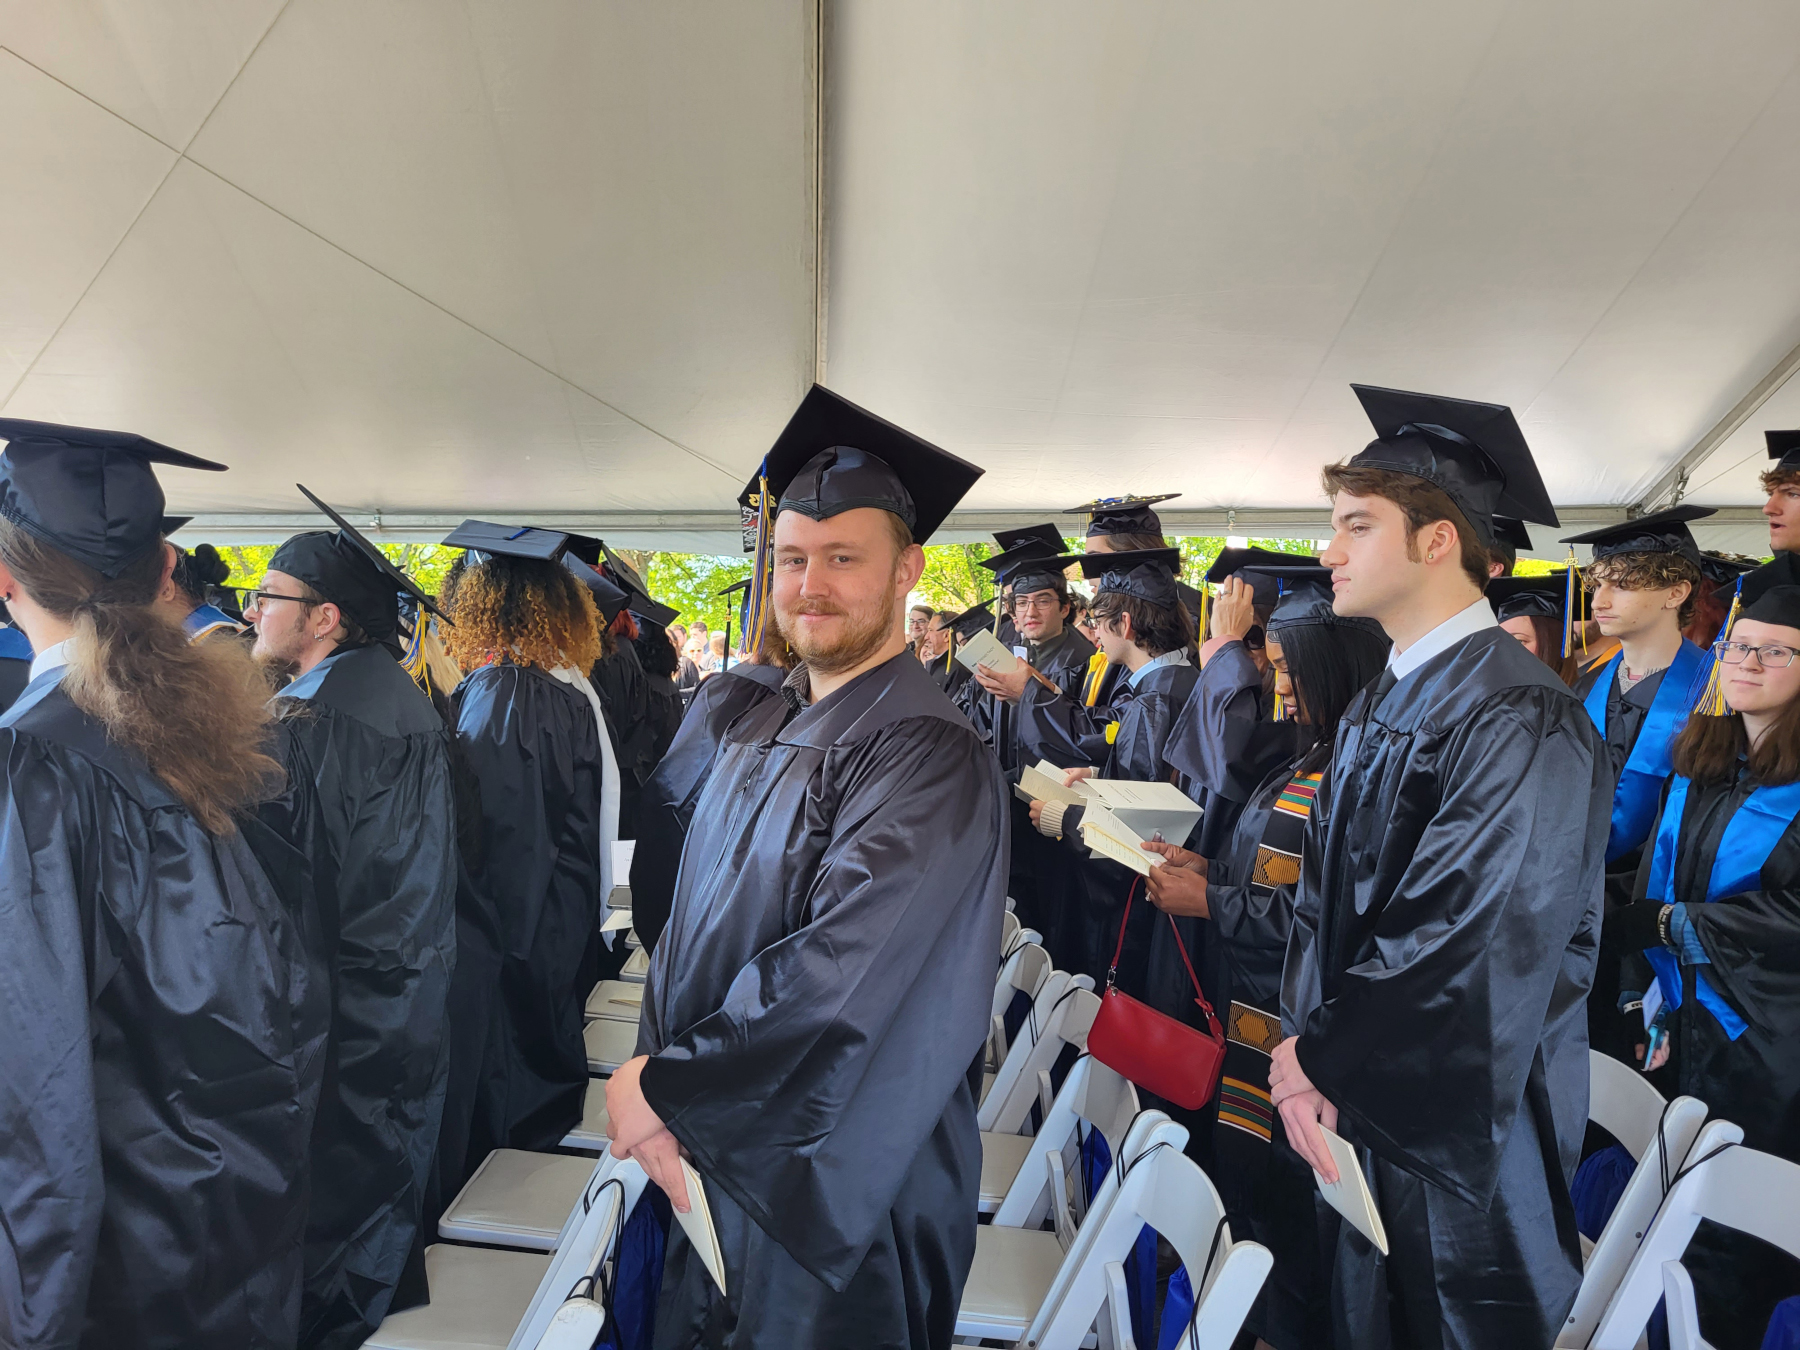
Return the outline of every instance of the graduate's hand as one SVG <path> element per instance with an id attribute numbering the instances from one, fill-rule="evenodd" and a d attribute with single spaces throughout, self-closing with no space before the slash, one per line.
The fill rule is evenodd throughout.
<path id="1" fill-rule="evenodd" d="M 1337 1169 L 1319 1129 L 1320 1124 L 1335 1131 L 1338 1118 L 1337 1109 L 1312 1084 L 1299 1064 L 1297 1056 L 1298 1037 L 1290 1037 L 1277 1045 L 1271 1057 L 1270 1080 L 1271 1100 L 1281 1113 L 1290 1146 L 1329 1183 L 1338 1181 Z"/>
<path id="2" fill-rule="evenodd" d="M 1213 603 L 1211 614 L 1211 636 L 1240 641 L 1255 624 L 1253 605 L 1254 588 L 1239 577 L 1234 576 L 1226 579 Z"/>
<path id="3" fill-rule="evenodd" d="M 984 665 L 976 665 L 975 678 L 984 690 L 1009 703 L 1017 703 L 1022 696 L 1026 684 L 1034 673 L 1028 663 L 1021 661 L 1018 668 L 1011 674 L 1001 674 Z"/>
<path id="4" fill-rule="evenodd" d="M 1045 804 L 1043 800 L 1034 798 L 1029 804 L 1029 818 L 1034 827 L 1040 824 L 1042 812 Z"/>
<path id="5" fill-rule="evenodd" d="M 1072 787 L 1077 783 L 1094 777 L 1096 773 L 1095 768 L 1088 766 L 1084 766 L 1063 770 L 1063 787 Z"/>
<path id="6" fill-rule="evenodd" d="M 1208 875 L 1207 861 L 1203 856 L 1181 847 L 1158 840 L 1143 842 L 1140 846 L 1145 850 L 1159 855 L 1169 867 L 1197 872 L 1202 876 Z"/>
<path id="7" fill-rule="evenodd" d="M 1645 1044 L 1640 1043 L 1635 1046 L 1636 1062 L 1642 1066 L 1642 1072 L 1652 1072 L 1665 1066 L 1670 1058 L 1671 1048 L 1671 1041 L 1665 1037 L 1659 1044 L 1648 1064 L 1644 1064 Z"/>
<path id="8" fill-rule="evenodd" d="M 606 1083 L 607 1130 L 612 1142 L 611 1155 L 619 1160 L 629 1156 L 638 1145 L 665 1129 L 664 1123 L 642 1094 L 639 1080 L 648 1056 L 637 1056 L 623 1063 Z"/>
<path id="9" fill-rule="evenodd" d="M 1179 865 L 1154 865 L 1147 876 L 1147 892 L 1151 903 L 1165 913 L 1177 916 L 1210 918 L 1206 878 L 1201 873 Z"/>
<path id="10" fill-rule="evenodd" d="M 687 1156 L 686 1151 L 666 1128 L 630 1150 L 629 1156 L 640 1164 L 651 1181 L 664 1191 L 676 1212 L 689 1213 L 690 1201 L 680 1161 Z"/>

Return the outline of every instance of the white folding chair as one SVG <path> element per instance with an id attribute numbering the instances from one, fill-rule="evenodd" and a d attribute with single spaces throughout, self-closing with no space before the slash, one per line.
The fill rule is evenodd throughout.
<path id="1" fill-rule="evenodd" d="M 1033 1019 L 1013 1042 L 989 1092 L 978 1111 L 978 1123 L 981 1129 L 997 1133 L 1019 1133 L 1027 1128 L 1031 1104 L 1039 1101 L 1040 1072 L 1048 1072 L 1067 1045 L 1085 1051 L 1087 1035 L 1100 1008 L 1100 999 L 1080 982 L 1089 977 L 1074 977 L 1052 1001 L 1041 1020 Z"/>
<path id="2" fill-rule="evenodd" d="M 1024 1029 L 1033 1032 L 1041 1026 L 1056 998 L 1069 987 L 1075 977 L 1066 972 L 1051 969 L 1044 976 L 1032 998 L 1032 1003 L 1025 1020 Z M 984 1069 L 980 1098 L 980 1103 L 987 1100 L 1001 1074 L 1007 1072 L 1006 1061 L 1013 1045 L 1005 1043 L 993 1070 Z M 990 1027 L 990 1052 L 995 1037 Z M 1010 989 L 1005 998 L 1010 1003 L 1011 994 Z M 996 1003 L 1001 1001 L 997 990 Z M 1047 954 L 1043 959 L 1048 962 Z"/>
<path id="3" fill-rule="evenodd" d="M 365 1344 L 371 1350 L 563 1350 L 591 1344 L 601 1329 L 597 1307 L 580 1295 L 584 1284 L 611 1255 L 624 1218 L 636 1204 L 648 1180 L 636 1164 L 600 1160 L 567 1217 L 554 1255 L 435 1244 L 426 1249 L 425 1259 L 432 1300 L 428 1305 L 389 1315 Z"/>
<path id="4" fill-rule="evenodd" d="M 1135 1087 L 1117 1072 L 1085 1054 L 1077 1060 L 1051 1104 L 1035 1136 L 984 1132 L 981 1136 L 983 1154 L 978 1212 L 994 1214 L 994 1224 L 1011 1227 L 1038 1227 L 1049 1212 L 1052 1199 L 1046 1168 L 1052 1154 L 1059 1156 L 1065 1168 L 1076 1167 L 1082 1126 L 1100 1133 L 1115 1156 L 1140 1109 Z M 1044 1072 L 1039 1090 L 1047 1089 L 1049 1074 Z"/>
<path id="5" fill-rule="evenodd" d="M 610 1020 L 631 1023 L 634 1027 L 640 1019 L 644 989 L 643 983 L 623 980 L 601 980 L 593 987 L 584 1007 L 585 1020 Z"/>
<path id="6" fill-rule="evenodd" d="M 585 1090 L 582 1119 L 561 1142 L 561 1147 L 589 1153 L 604 1153 L 611 1143 L 607 1133 L 608 1118 L 606 1110 L 606 1081 L 590 1078 Z"/>
<path id="7" fill-rule="evenodd" d="M 1176 1250 L 1194 1284 L 1196 1303 L 1192 1331 L 1178 1343 L 1184 1350 L 1229 1350 L 1272 1266 L 1272 1253 L 1254 1241 L 1232 1241 L 1222 1202 L 1208 1177 L 1177 1148 L 1162 1148 L 1143 1156 L 1130 1166 L 1114 1200 L 1097 1223 L 1097 1230 L 1054 1304 L 1047 1301 L 1026 1332 L 1022 1343 L 1044 1350 L 1077 1350 L 1100 1314 L 1110 1306 L 1110 1336 L 1119 1347 L 1133 1347 L 1127 1308 L 1124 1304 L 1122 1266 L 1144 1225 L 1149 1225 Z"/>
<path id="8" fill-rule="evenodd" d="M 1015 913 L 1007 909 L 1003 914 L 1001 941 L 1001 949 L 1003 953 L 1011 949 L 1014 941 L 1022 926 Z"/>
<path id="9" fill-rule="evenodd" d="M 1073 1232 L 1063 1226 L 1054 1231 L 986 1225 L 977 1228 L 975 1255 L 965 1284 L 954 1333 L 960 1339 L 998 1339 L 1010 1343 L 1019 1342 L 1036 1320 L 1042 1320 L 1055 1305 L 1093 1245 L 1093 1236 L 1119 1193 L 1120 1159 L 1141 1159 L 1167 1145 L 1178 1153 L 1185 1146 L 1189 1132 L 1158 1110 L 1142 1111 L 1115 1152 L 1114 1164 L 1100 1184 L 1083 1218 Z M 1067 1192 L 1072 1182 L 1079 1189 L 1079 1177 L 1057 1172 L 1052 1186 L 1060 1192 L 1056 1209 L 1060 1224 L 1071 1209 Z M 1060 1154 L 1046 1157 L 1046 1170 L 1061 1163 Z"/>
<path id="10" fill-rule="evenodd" d="M 501 1149 L 491 1152 L 439 1218 L 438 1234 L 442 1239 L 524 1250 L 552 1252 L 569 1214 L 595 1171 L 594 1158 Z"/>
<path id="11" fill-rule="evenodd" d="M 649 968 L 649 955 L 646 949 L 639 947 L 633 951 L 622 967 L 620 973 L 620 980 L 642 985 L 646 980 Z"/>
<path id="12" fill-rule="evenodd" d="M 635 1054 L 638 1030 L 637 1022 L 624 1022 L 601 1019 L 585 1023 L 583 1035 L 589 1074 L 608 1077 Z"/>
<path id="13" fill-rule="evenodd" d="M 1663 1263 L 1680 1257 L 1701 1217 L 1713 1218 L 1732 1227 L 1745 1226 L 1722 1212 L 1716 1215 L 1707 1206 L 1729 1209 L 1716 1193 L 1757 1166 L 1740 1160 L 1768 1157 L 1741 1148 L 1742 1129 L 1729 1121 L 1713 1120 L 1705 1125 L 1692 1146 L 1682 1175 L 1663 1199 L 1605 1309 L 1588 1344 L 1591 1350 L 1633 1350 L 1664 1293 Z M 1769 1158 L 1775 1165 L 1762 1196 L 1750 1196 L 1751 1203 L 1786 1204 L 1786 1222 L 1800 1226 L 1800 1166 Z M 1800 1228 L 1795 1229 L 1793 1250 L 1800 1250 Z M 1745 1228 L 1768 1240 L 1782 1242 L 1754 1228 Z M 1734 1160 L 1722 1169 L 1706 1171 L 1726 1159 Z M 1795 1186 L 1783 1198 L 1782 1183 Z M 1740 1219 L 1752 1216 L 1730 1209 Z"/>
<path id="14" fill-rule="evenodd" d="M 997 976 L 991 1011 L 987 1053 L 989 1066 L 996 1067 L 1003 1061 L 1009 1045 L 1005 1024 L 1005 1015 L 1020 992 L 1034 1002 L 1052 971 L 1051 959 L 1041 944 L 1022 940 L 1003 950 L 1007 953 Z"/>
<path id="15" fill-rule="evenodd" d="M 1705 1122 L 1706 1105 L 1690 1097 L 1680 1097 L 1665 1105 L 1662 1096 L 1634 1069 L 1610 1057 L 1590 1051 L 1590 1119 L 1604 1128 L 1632 1155 L 1637 1165 L 1599 1239 L 1591 1243 L 1583 1236 L 1584 1274 L 1576 1299 L 1556 1341 L 1557 1350 L 1585 1350 L 1603 1314 L 1612 1299 L 1662 1199 L 1664 1176 L 1673 1177 L 1684 1163 Z"/>

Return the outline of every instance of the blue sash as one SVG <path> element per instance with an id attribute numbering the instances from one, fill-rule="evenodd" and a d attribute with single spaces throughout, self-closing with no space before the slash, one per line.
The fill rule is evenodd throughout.
<path id="1" fill-rule="evenodd" d="M 1709 878 L 1705 903 L 1761 888 L 1761 870 L 1779 840 L 1800 813 L 1800 782 L 1756 789 L 1734 813 L 1721 838 Z M 1674 777 L 1657 833 L 1648 886 L 1649 898 L 1672 904 L 1672 877 L 1690 780 Z M 1703 970 L 1696 974 L 1696 998 L 1711 1012 L 1734 1041 L 1749 1025 L 1710 983 Z M 1658 947 L 1645 952 L 1657 975 L 1666 1005 L 1672 1009 L 1680 1007 L 1682 986 L 1678 959 L 1667 947 Z"/>
<path id="2" fill-rule="evenodd" d="M 223 626 L 234 632 L 244 632 L 244 625 L 237 623 L 222 611 L 212 605 L 201 605 L 194 609 L 183 621 L 183 626 L 191 641 L 196 640 L 216 628 Z"/>
<path id="3" fill-rule="evenodd" d="M 1611 863 L 1645 843 L 1655 823 L 1655 813 L 1662 786 L 1672 771 L 1671 746 L 1690 712 L 1699 687 L 1710 671 L 1712 656 L 1684 638 L 1671 665 L 1666 670 L 1616 785 L 1606 862 Z M 1604 738 L 1607 707 L 1623 652 L 1607 662 L 1583 703 Z"/>
<path id="4" fill-rule="evenodd" d="M 33 660 L 34 654 L 28 639 L 21 630 L 13 627 L 0 627 L 0 659 L 11 659 L 29 662 Z"/>

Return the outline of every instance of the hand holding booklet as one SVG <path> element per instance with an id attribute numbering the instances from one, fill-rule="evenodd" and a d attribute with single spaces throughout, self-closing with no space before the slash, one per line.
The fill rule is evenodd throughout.
<path id="1" fill-rule="evenodd" d="M 1046 760 L 1040 760 L 1037 765 L 1024 768 L 1015 790 L 1020 798 L 1028 802 L 1035 800 L 1063 802 L 1069 804 L 1083 804 L 1089 799 L 1082 780 L 1069 787 L 1063 784 L 1065 771 Z"/>
<path id="2" fill-rule="evenodd" d="M 722 1294 L 727 1294 L 723 1257 L 701 1176 L 686 1158 L 681 1158 L 680 1165 L 689 1200 L 689 1208 L 687 1214 L 671 1208 L 674 1216 Z"/>
<path id="3" fill-rule="evenodd" d="M 961 644 L 956 653 L 956 660 L 972 672 L 979 666 L 985 667 L 995 674 L 1009 675 L 1015 672 L 1021 664 L 1019 658 L 995 637 L 991 631 L 982 628 Z"/>
<path id="4" fill-rule="evenodd" d="M 1353 1147 L 1332 1130 L 1320 1124 L 1319 1129 L 1338 1172 L 1338 1181 L 1329 1183 L 1315 1170 L 1315 1180 L 1324 1199 L 1384 1255 L 1388 1254 L 1388 1242 L 1382 1220 Z"/>

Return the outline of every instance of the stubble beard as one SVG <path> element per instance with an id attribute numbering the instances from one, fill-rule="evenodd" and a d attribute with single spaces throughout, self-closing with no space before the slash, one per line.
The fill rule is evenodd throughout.
<path id="1" fill-rule="evenodd" d="M 877 653 L 887 641 L 893 629 L 892 605 L 886 599 L 873 606 L 858 611 L 803 602 L 790 609 L 777 609 L 777 626 L 783 637 L 811 670 L 830 675 L 853 669 Z M 798 619 L 807 613 L 844 615 L 845 622 L 836 638 L 825 642 Z"/>

